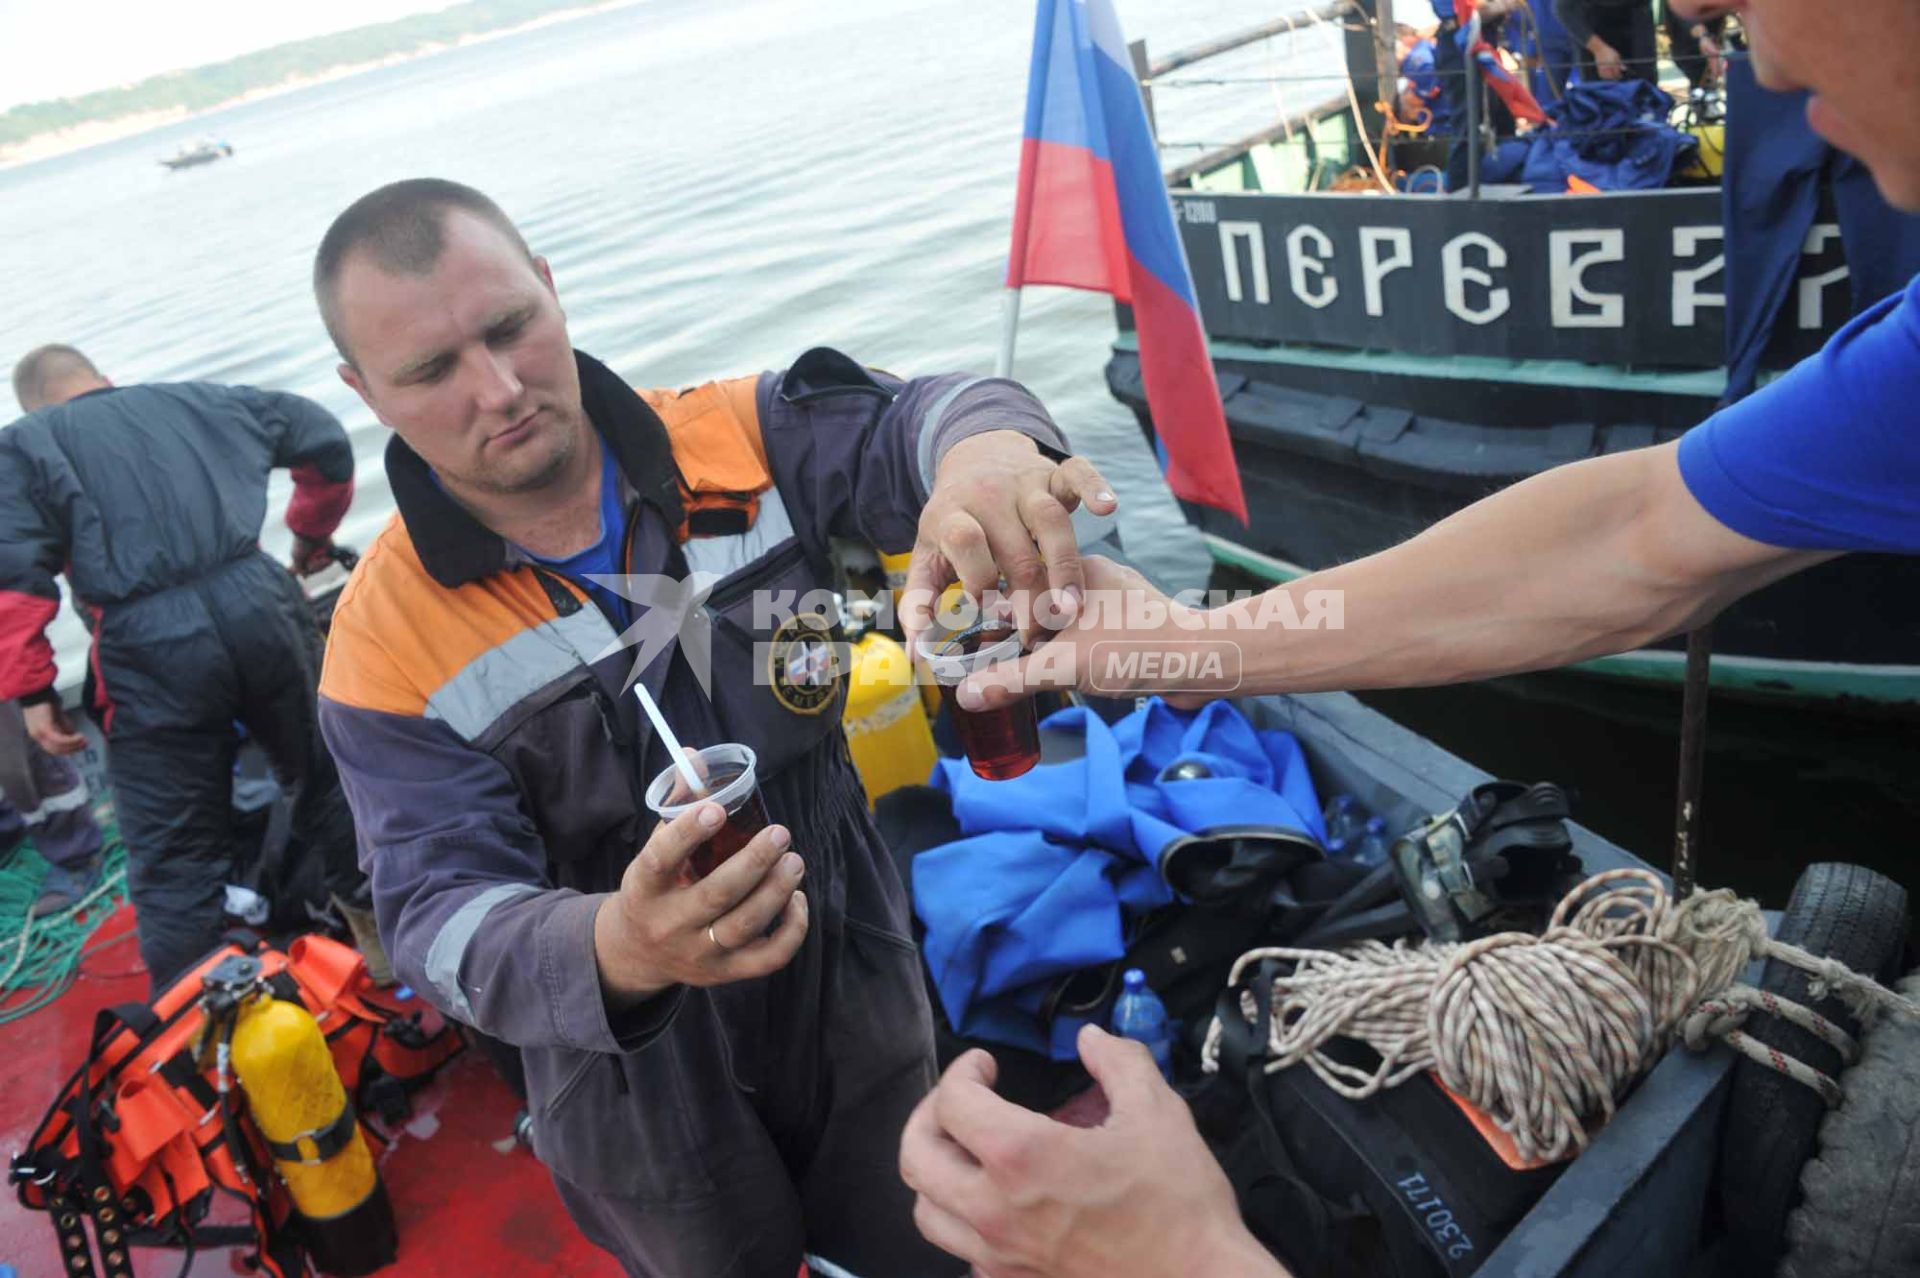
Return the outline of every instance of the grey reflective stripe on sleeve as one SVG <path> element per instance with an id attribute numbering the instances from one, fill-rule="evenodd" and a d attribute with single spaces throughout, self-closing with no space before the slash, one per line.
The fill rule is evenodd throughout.
<path id="1" fill-rule="evenodd" d="M 777 489 L 769 488 L 760 494 L 757 514 L 753 525 L 744 533 L 726 536 L 691 538 L 681 547 L 690 571 L 711 573 L 718 579 L 723 579 L 766 555 L 793 537 L 794 531 L 789 514 Z"/>
<path id="2" fill-rule="evenodd" d="M 586 606 L 567 616 L 524 630 L 473 659 L 429 697 L 424 717 L 443 720 L 468 742 L 478 738 L 504 712 L 530 694 L 586 663 L 615 640 L 613 629 L 596 607 Z"/>
<path id="3" fill-rule="evenodd" d="M 435 991 L 439 993 L 448 1012 L 466 1024 L 474 1025 L 474 1017 L 469 1000 L 459 981 L 459 970 L 466 951 L 479 927 L 492 910 L 505 902 L 541 890 L 529 884 L 503 884 L 482 891 L 464 903 L 434 937 L 426 957 L 425 972 Z"/>
<path id="4" fill-rule="evenodd" d="M 20 813 L 21 819 L 29 826 L 41 825 L 52 815 L 84 808 L 89 804 L 90 794 L 83 780 L 80 785 L 59 795 L 44 796 L 39 806 L 32 810 Z"/>
<path id="5" fill-rule="evenodd" d="M 969 389 L 991 379 L 984 377 L 974 377 L 960 383 L 941 396 L 927 411 L 923 418 L 918 436 L 916 454 L 921 487 L 920 495 L 923 500 L 930 494 L 934 483 L 936 458 L 933 450 L 938 428 L 946 412 L 957 397 Z"/>

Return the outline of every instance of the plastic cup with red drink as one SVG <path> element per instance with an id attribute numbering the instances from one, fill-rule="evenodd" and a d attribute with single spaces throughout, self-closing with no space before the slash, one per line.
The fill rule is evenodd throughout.
<path id="1" fill-rule="evenodd" d="M 1030 699 L 1021 698 L 999 709 L 967 710 L 958 705 L 954 690 L 967 676 L 1017 658 L 1023 650 L 1019 633 L 1010 621 L 988 619 L 957 630 L 935 628 L 916 640 L 917 653 L 933 676 L 974 773 L 987 780 L 1004 780 L 1023 775 L 1038 763 L 1041 755 L 1035 707 Z"/>
<path id="2" fill-rule="evenodd" d="M 698 803 L 710 801 L 718 803 L 726 810 L 726 822 L 694 851 L 688 862 L 688 878 L 697 881 L 740 850 L 769 823 L 764 802 L 758 791 L 755 752 L 743 744 L 726 743 L 700 749 L 691 763 L 704 782 L 704 792 L 694 793 L 677 765 L 667 767 L 653 779 L 646 792 L 646 804 L 663 821 L 670 821 Z"/>

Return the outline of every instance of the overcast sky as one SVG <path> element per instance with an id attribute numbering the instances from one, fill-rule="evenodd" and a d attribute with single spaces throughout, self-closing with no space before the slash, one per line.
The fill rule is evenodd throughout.
<path id="1" fill-rule="evenodd" d="M 210 63 L 283 42 L 447 7 L 455 0 L 0 0 L 0 111 L 22 102 L 76 95 L 138 80 L 156 73 Z"/>

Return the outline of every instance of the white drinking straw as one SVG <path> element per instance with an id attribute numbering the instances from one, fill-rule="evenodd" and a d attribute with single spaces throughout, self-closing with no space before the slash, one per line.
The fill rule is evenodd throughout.
<path id="1" fill-rule="evenodd" d="M 638 681 L 634 685 L 634 694 L 659 735 L 669 747 L 672 758 L 693 795 L 698 796 L 706 793 L 706 787 L 684 752 L 683 748 L 643 683 Z"/>

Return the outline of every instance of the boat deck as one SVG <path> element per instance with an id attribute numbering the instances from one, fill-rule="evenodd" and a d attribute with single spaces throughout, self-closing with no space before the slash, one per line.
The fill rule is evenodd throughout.
<path id="1" fill-rule="evenodd" d="M 418 1278 L 462 1278 L 475 1274 L 512 1274 L 519 1278 L 618 1278 L 618 1264 L 583 1238 L 568 1219 L 543 1166 L 510 1136 L 518 1101 L 479 1053 L 470 1051 L 459 1057 L 414 1098 L 414 1116 L 380 1162 L 398 1223 L 399 1259 L 383 1272 Z M 133 942 L 133 910 L 124 904 L 94 935 L 75 983 L 49 1006 L 0 1029 L 0 1145 L 9 1155 L 23 1146 L 55 1093 L 83 1057 L 97 1010 L 119 1003 L 145 1000 L 148 979 Z M 63 1272 L 47 1216 L 23 1208 L 9 1190 L 0 1202 L 0 1265 L 11 1265 L 21 1278 L 55 1278 Z M 202 1277 L 247 1272 L 239 1248 L 220 1248 L 196 1255 L 190 1273 Z M 135 1249 L 135 1271 L 143 1275 L 178 1274 L 182 1254 L 161 1249 Z"/>

